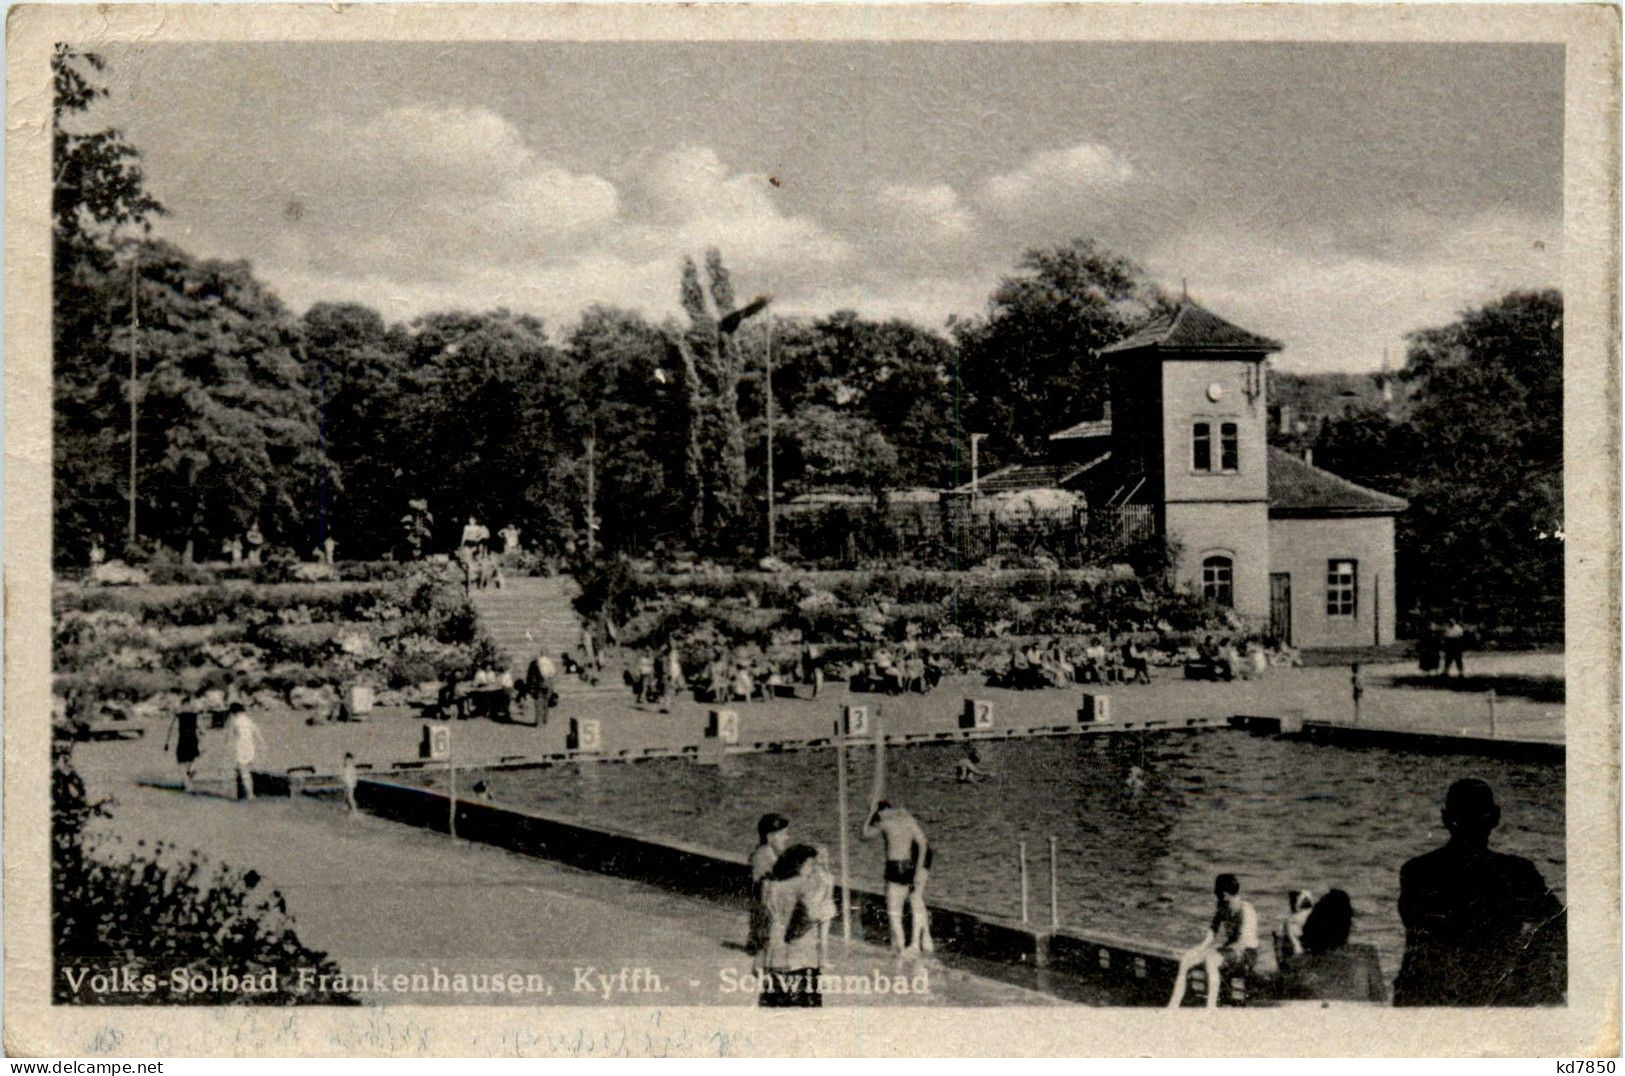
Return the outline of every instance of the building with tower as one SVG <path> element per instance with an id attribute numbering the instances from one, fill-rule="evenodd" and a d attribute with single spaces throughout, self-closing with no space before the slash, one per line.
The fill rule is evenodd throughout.
<path id="1" fill-rule="evenodd" d="M 1300 647 L 1375 646 L 1394 641 L 1394 517 L 1406 507 L 1404 500 L 1357 485 L 1268 444 L 1267 358 L 1282 345 L 1247 331 L 1186 299 L 1175 311 L 1101 351 L 1109 370 L 1109 400 L 1103 415 L 1050 435 L 1050 460 L 994 472 L 986 481 L 1007 487 L 1028 477 L 1086 493 L 1092 511 L 1112 511 L 1143 520 L 1178 547 L 1177 584 L 1232 608 L 1250 628 L 1276 635 Z"/>

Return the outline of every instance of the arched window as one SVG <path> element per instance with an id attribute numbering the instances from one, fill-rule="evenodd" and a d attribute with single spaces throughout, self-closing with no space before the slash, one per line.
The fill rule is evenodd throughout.
<path id="1" fill-rule="evenodd" d="M 1204 599 L 1229 607 L 1233 607 L 1233 563 L 1231 557 L 1220 555 L 1205 557 L 1202 564 L 1202 592 Z"/>

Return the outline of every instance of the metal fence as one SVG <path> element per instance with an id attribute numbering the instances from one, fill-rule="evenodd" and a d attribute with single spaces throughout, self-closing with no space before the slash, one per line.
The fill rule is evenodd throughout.
<path id="1" fill-rule="evenodd" d="M 965 495 L 949 494 L 934 502 L 905 502 L 882 507 L 872 504 L 842 504 L 784 513 L 777 528 L 782 549 L 806 561 L 847 566 L 877 559 L 893 559 L 943 567 L 979 563 L 994 557 L 1049 558 L 1064 567 L 1102 561 L 1155 533 L 1151 506 L 1134 505 L 1092 510 L 1068 508 L 999 513 Z"/>

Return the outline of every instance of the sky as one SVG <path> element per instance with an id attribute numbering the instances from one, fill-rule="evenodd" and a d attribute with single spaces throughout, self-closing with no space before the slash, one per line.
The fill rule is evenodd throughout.
<path id="1" fill-rule="evenodd" d="M 297 312 L 317 301 L 362 301 L 394 320 L 447 309 L 509 309 L 542 315 L 560 334 L 592 302 L 636 308 L 657 319 L 676 310 L 680 259 L 719 247 L 742 295 L 770 293 L 780 313 L 903 316 L 929 328 L 985 312 L 990 291 L 1028 249 L 1088 236 L 1139 262 L 1154 281 L 1286 346 L 1275 365 L 1299 372 L 1366 370 L 1403 362 L 1404 335 L 1518 288 L 1558 286 L 1561 257 L 1563 48 L 1554 45 L 1348 44 L 848 43 L 610 43 L 127 45 L 104 49 L 109 96 L 83 122 L 119 126 L 141 151 L 151 191 L 171 210 L 157 230 L 199 256 L 244 259 Z"/>

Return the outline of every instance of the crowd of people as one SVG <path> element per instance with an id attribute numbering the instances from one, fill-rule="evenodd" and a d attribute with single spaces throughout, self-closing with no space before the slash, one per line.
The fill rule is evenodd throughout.
<path id="1" fill-rule="evenodd" d="M 1077 684 L 1151 683 L 1149 656 L 1131 636 L 1119 642 L 1113 634 L 1104 643 L 1100 636 L 1091 636 L 1087 643 L 1064 643 L 1057 637 L 1045 644 L 1035 641 L 1012 647 L 1007 654 L 999 656 L 985 671 L 988 686 L 1022 689 L 1061 687 Z"/>

